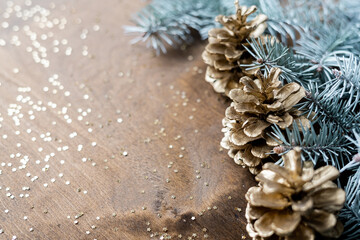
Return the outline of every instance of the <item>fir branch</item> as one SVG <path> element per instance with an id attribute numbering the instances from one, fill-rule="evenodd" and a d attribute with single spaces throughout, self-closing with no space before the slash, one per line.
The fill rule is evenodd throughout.
<path id="1" fill-rule="evenodd" d="M 125 26 L 125 32 L 140 35 L 132 41 L 133 43 L 141 41 L 146 42 L 148 47 L 154 48 L 158 54 L 161 52 L 166 52 L 166 45 L 175 46 L 185 43 L 191 43 L 193 39 L 192 34 L 192 30 L 198 31 L 202 39 L 206 39 L 208 30 L 219 25 L 214 20 L 217 15 L 228 15 L 234 12 L 234 0 L 179 0 L 175 1 L 161 0 L 153 0 L 150 4 L 141 10 L 133 20 L 136 26 Z M 268 27 L 267 32 L 274 36 L 278 37 L 286 44 L 290 43 L 296 45 L 299 35 L 303 36 L 312 35 L 319 32 L 320 26 L 330 23 L 336 23 L 340 22 L 349 26 L 358 24 L 356 28 L 359 30 L 360 26 L 354 19 L 358 19 L 359 6 L 350 0 L 341 1 L 329 0 L 324 5 L 322 0 L 311 1 L 307 0 L 289 0 L 284 4 L 280 4 L 280 0 L 241 0 L 240 5 L 250 6 L 254 5 L 259 8 L 259 12 L 268 16 Z M 338 33 L 337 38 L 341 37 L 345 31 L 344 28 L 335 28 L 330 30 L 330 36 Z M 352 44 L 357 51 L 360 51 L 360 43 L 356 40 L 348 40 L 347 42 L 354 41 Z M 356 36 L 355 30 L 353 35 Z"/>
<path id="2" fill-rule="evenodd" d="M 345 188 L 346 196 L 346 200 L 344 208 L 341 211 L 339 215 L 339 219 L 343 222 L 344 226 L 344 231 L 340 239 L 355 240 L 359 239 L 360 233 L 360 168 L 358 168 L 355 174 L 350 177 L 347 183 Z"/>
<path id="3" fill-rule="evenodd" d="M 315 23 L 321 22 L 317 5 L 319 5 L 319 1 L 295 0 L 290 0 L 285 3 L 281 4 L 279 0 L 259 0 L 259 8 L 262 13 L 268 16 L 268 28 L 267 30 L 270 35 L 278 37 L 281 41 L 287 45 L 291 44 L 296 45 L 298 35 Z"/>
<path id="4" fill-rule="evenodd" d="M 357 148 L 358 153 L 360 153 L 360 134 L 355 131 L 357 130 L 353 130 L 353 134 L 354 138 L 349 136 L 346 136 L 349 140 L 350 141 L 354 144 Z"/>
<path id="5" fill-rule="evenodd" d="M 266 45 L 267 53 L 271 53 L 277 57 L 281 57 L 282 62 L 277 62 L 277 68 L 290 70 L 294 73 L 297 73 L 297 79 L 300 83 L 305 84 L 310 81 L 324 83 L 332 79 L 332 69 L 338 67 L 337 57 L 348 57 L 353 53 L 359 53 L 360 49 L 360 27 L 357 29 L 351 21 L 343 12 L 339 11 L 339 3 L 335 1 L 330 1 L 324 5 L 322 1 L 294 0 L 290 0 L 283 7 L 278 0 L 259 0 L 260 13 L 261 12 L 268 16 L 268 27 L 267 31 L 273 36 L 277 36 L 285 43 L 291 42 L 294 46 L 294 50 L 289 49 L 288 54 L 284 54 L 283 49 L 278 48 L 279 52 L 271 52 L 269 48 L 270 44 Z M 294 74 L 288 76 L 290 81 L 296 81 Z M 253 45 L 251 49 L 255 52 L 260 46 Z M 293 55 L 288 63 L 284 60 L 291 54 Z M 304 77 L 301 81 L 299 76 Z M 256 56 L 260 59 L 260 56 Z"/>
<path id="6" fill-rule="evenodd" d="M 345 136 L 357 149 L 357 154 L 354 155 L 352 161 L 350 162 L 342 168 L 340 172 L 343 172 L 347 170 L 355 170 L 359 167 L 360 163 L 360 135 L 355 131 L 357 130 L 353 130 L 353 134 L 352 136 L 348 136 L 350 135 Z"/>
<path id="7" fill-rule="evenodd" d="M 340 12 L 346 16 L 349 21 L 357 25 L 356 27 L 359 29 L 360 29 L 360 17 L 359 12 L 360 14 L 360 5 L 358 1 L 350 0 L 342 0 L 340 1 L 339 2 L 339 9 L 341 10 Z"/>
<path id="8" fill-rule="evenodd" d="M 140 41 L 147 42 L 147 47 L 155 49 L 157 54 L 166 53 L 166 44 L 175 47 L 183 43 L 187 44 L 193 42 L 192 30 L 198 31 L 202 39 L 206 39 L 210 29 L 219 25 L 214 20 L 217 15 L 222 14 L 227 15 L 233 13 L 235 9 L 233 1 L 229 0 L 210 0 L 179 0 L 175 1 L 159 0 L 153 0 L 151 4 L 142 9 L 133 20 L 136 26 L 125 26 L 125 32 L 138 35 L 131 43 L 136 43 Z"/>
<path id="9" fill-rule="evenodd" d="M 358 58 L 352 54 L 347 58 L 343 57 L 342 59 L 337 59 L 339 70 L 333 68 L 333 75 L 335 76 L 329 85 L 333 85 L 329 92 L 329 96 L 333 94 L 338 95 L 342 98 L 348 99 L 347 106 L 354 105 L 353 110 L 355 109 L 360 98 L 360 63 Z"/>
<path id="10" fill-rule="evenodd" d="M 319 132 L 316 131 L 312 122 L 309 128 L 304 127 L 301 123 L 294 121 L 292 129 L 286 128 L 284 132 L 276 125 L 272 126 L 272 135 L 273 139 L 279 142 L 279 143 L 285 150 L 282 155 L 296 147 L 300 147 L 302 150 L 304 160 L 311 160 L 314 164 L 316 166 L 319 160 L 336 167 L 340 169 L 349 162 L 352 155 L 352 149 L 350 141 L 343 135 L 341 130 L 335 124 L 327 124 L 320 122 Z"/>
<path id="11" fill-rule="evenodd" d="M 308 92 L 303 102 L 299 103 L 296 107 L 304 112 L 310 120 L 315 122 L 319 121 L 324 122 L 328 122 L 334 124 L 341 129 L 344 133 L 351 134 L 353 128 L 356 128 L 360 126 L 360 113 L 353 113 L 353 105 L 349 104 L 338 95 L 336 94 L 329 94 L 330 90 L 329 91 L 330 87 L 326 85 L 326 86 L 320 89 L 316 83 L 314 84 L 310 84 L 306 87 Z"/>
<path id="12" fill-rule="evenodd" d="M 354 32 L 354 28 L 340 19 L 338 22 L 324 23 L 320 28 L 314 29 L 306 34 L 302 34 L 297 46 L 295 48 L 296 53 L 308 60 L 309 65 L 306 72 L 310 72 L 319 77 L 322 83 L 332 80 L 331 79 L 332 68 L 338 66 L 337 58 L 343 56 L 348 57 L 353 53 L 357 52 L 356 47 L 355 47 L 360 41 L 360 36 Z"/>
<path id="13" fill-rule="evenodd" d="M 306 69 L 302 66 L 305 62 L 301 57 L 297 57 L 292 49 L 285 46 L 281 43 L 276 41 L 274 38 L 269 37 L 264 40 L 260 39 L 252 39 L 248 42 L 250 46 L 249 48 L 245 46 L 244 47 L 256 60 L 249 64 L 243 64 L 239 66 L 247 67 L 247 70 L 260 68 L 265 77 L 270 73 L 271 68 L 277 67 L 282 70 L 280 77 L 287 82 L 293 82 L 306 83 L 311 80 L 311 74 L 302 73 Z"/>

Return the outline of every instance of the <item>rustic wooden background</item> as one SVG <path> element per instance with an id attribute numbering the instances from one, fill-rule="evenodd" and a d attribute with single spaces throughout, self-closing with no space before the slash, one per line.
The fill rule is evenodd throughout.
<path id="1" fill-rule="evenodd" d="M 165 56 L 157 57 L 143 45 L 129 46 L 130 37 L 124 35 L 122 26 L 130 24 L 130 16 L 145 5 L 146 1 L 108 0 L 53 0 L 10 1 L 0 1 L 0 145 L 1 149 L 0 168 L 0 239 L 171 239 L 208 239 L 221 240 L 246 239 L 244 211 L 246 206 L 244 195 L 247 189 L 255 184 L 250 173 L 235 164 L 218 145 L 222 137 L 221 121 L 228 103 L 225 98 L 214 93 L 211 87 L 204 80 L 205 66 L 200 57 L 204 44 L 199 42 L 190 48 L 174 51 Z"/>

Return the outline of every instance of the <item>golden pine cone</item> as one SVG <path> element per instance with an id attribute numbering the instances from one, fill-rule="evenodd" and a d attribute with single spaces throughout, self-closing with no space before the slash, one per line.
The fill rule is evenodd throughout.
<path id="1" fill-rule="evenodd" d="M 209 65 L 207 69 L 205 78 L 213 87 L 216 92 L 228 94 L 230 90 L 237 87 L 240 77 L 245 76 L 245 70 L 240 67 L 239 64 L 251 63 L 253 59 L 243 46 L 248 44 L 246 40 L 251 37 L 259 37 L 265 30 L 267 17 L 261 13 L 251 21 L 247 21 L 247 17 L 258 9 L 254 6 L 248 8 L 244 6 L 240 7 L 236 2 L 236 15 L 228 16 L 219 16 L 215 19 L 225 27 L 211 29 L 209 32 L 209 43 L 206 47 L 202 55 L 204 62 Z"/>
<path id="2" fill-rule="evenodd" d="M 270 159 L 268 154 L 278 143 L 268 135 L 273 123 L 283 129 L 290 127 L 295 119 L 300 120 L 304 126 L 308 126 L 308 120 L 304 117 L 299 117 L 299 112 L 293 109 L 293 106 L 299 102 L 305 95 L 305 89 L 296 83 L 290 83 L 283 86 L 279 80 L 279 75 L 281 74 L 281 70 L 277 68 L 272 68 L 266 79 L 258 70 L 257 75 L 257 79 L 253 80 L 246 76 L 241 78 L 239 88 L 230 91 L 229 96 L 233 101 L 226 111 L 226 115 L 223 121 L 223 131 L 225 135 L 221 143 L 222 148 L 229 149 L 229 156 L 232 157 L 237 164 L 249 167 L 250 172 L 256 174 L 261 170 L 261 161 Z"/>
<path id="3" fill-rule="evenodd" d="M 253 187 L 248 190 L 246 197 L 248 204 L 246 211 L 246 217 L 248 221 L 247 230 L 249 234 L 254 240 L 273 239 L 298 240 L 314 240 L 316 235 L 322 235 L 321 239 L 328 238 L 336 238 L 340 236 L 343 230 L 343 226 L 337 219 L 335 213 L 341 209 L 345 201 L 345 192 L 331 181 L 338 177 L 339 172 L 334 166 L 325 166 L 315 170 L 311 161 L 302 162 L 300 148 L 296 148 L 283 156 L 284 168 L 273 163 L 267 163 L 263 166 L 263 170 L 256 176 L 256 180 L 259 181 L 259 187 Z"/>

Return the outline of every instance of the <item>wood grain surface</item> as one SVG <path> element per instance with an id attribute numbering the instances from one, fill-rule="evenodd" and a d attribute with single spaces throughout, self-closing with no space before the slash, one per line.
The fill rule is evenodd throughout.
<path id="1" fill-rule="evenodd" d="M 167 56 L 157 57 L 143 45 L 130 46 L 131 37 L 124 35 L 122 26 L 130 24 L 130 16 L 147 3 L 140 0 L 60 0 L 54 1 L 42 0 L 0 1 L 0 126 L 0 145 L 1 149 L 0 174 L 0 239 L 135 239 L 212 239 L 216 240 L 249 239 L 246 235 L 244 212 L 246 205 L 244 195 L 248 188 L 255 184 L 251 173 L 235 164 L 220 147 L 222 120 L 226 108 L 229 104 L 224 97 L 217 95 L 204 80 L 205 66 L 200 57 L 205 43 L 197 43 L 190 48 L 170 52 Z"/>

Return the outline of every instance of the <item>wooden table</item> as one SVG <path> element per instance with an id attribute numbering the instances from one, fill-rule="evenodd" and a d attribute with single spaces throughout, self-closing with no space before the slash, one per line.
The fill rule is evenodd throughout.
<path id="1" fill-rule="evenodd" d="M 255 183 L 250 173 L 235 164 L 220 147 L 222 120 L 226 108 L 229 104 L 224 97 L 217 95 L 204 80 L 205 65 L 200 58 L 205 43 L 198 43 L 186 50 L 172 51 L 166 56 L 157 57 L 143 45 L 129 46 L 130 37 L 124 35 L 122 26 L 130 23 L 130 16 L 145 5 L 145 1 L 105 0 L 60 0 L 54 1 L 38 0 L 0 1 L 0 60 L 1 64 L 0 75 L 0 125 L 0 144 L 1 148 L 0 171 L 0 239 L 135 239 L 209 239 L 220 240 L 245 239 L 246 234 L 244 213 L 246 205 L 244 195 L 247 189 Z"/>

